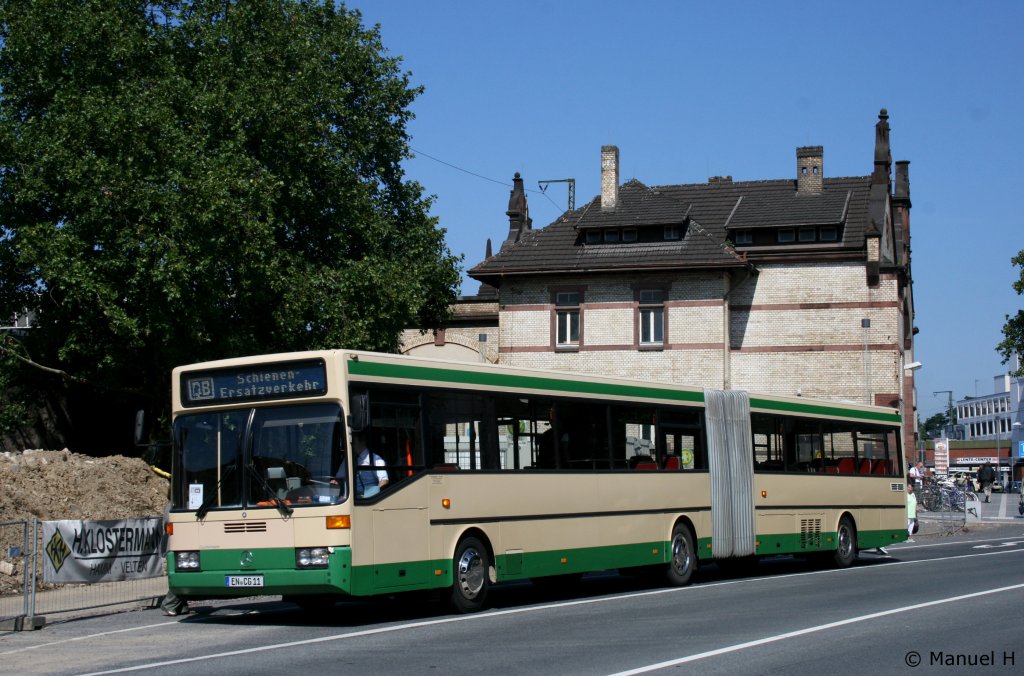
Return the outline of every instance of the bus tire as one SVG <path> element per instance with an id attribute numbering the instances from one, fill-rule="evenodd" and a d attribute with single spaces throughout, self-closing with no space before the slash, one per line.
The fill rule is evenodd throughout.
<path id="1" fill-rule="evenodd" d="M 837 532 L 837 547 L 833 554 L 833 563 L 836 568 L 846 568 L 851 566 L 857 557 L 856 531 L 852 521 L 848 516 L 843 516 L 840 520 Z"/>
<path id="2" fill-rule="evenodd" d="M 666 577 L 669 583 L 674 586 L 685 586 L 689 583 L 697 566 L 696 552 L 692 534 L 687 526 L 681 523 L 676 525 L 673 530 L 669 548 L 670 558 L 666 571 Z"/>
<path id="3" fill-rule="evenodd" d="M 470 536 L 462 539 L 456 548 L 453 563 L 453 583 L 450 599 L 451 606 L 460 613 L 469 613 L 478 611 L 483 607 L 489 587 L 489 565 L 487 549 L 478 538 Z"/>

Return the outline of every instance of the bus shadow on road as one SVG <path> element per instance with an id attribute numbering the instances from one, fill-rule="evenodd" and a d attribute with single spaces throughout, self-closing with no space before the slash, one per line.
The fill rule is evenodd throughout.
<path id="1" fill-rule="evenodd" d="M 208 623 L 265 626 L 296 626 L 358 628 L 382 624 L 415 622 L 456 616 L 445 601 L 444 591 L 433 591 L 339 600 L 335 605 L 316 611 L 307 610 L 279 598 L 247 599 L 238 603 L 219 601 L 209 605 L 201 601 L 194 602 L 190 614 L 181 618 L 182 623 Z M 576 577 L 566 576 L 548 580 L 507 582 L 490 588 L 486 610 L 505 610 L 548 604 L 603 598 L 668 588 L 656 575 L 636 572 L 600 571 Z M 702 564 L 691 587 L 783 575 L 835 570 L 819 560 L 784 555 L 756 560 L 744 560 Z M 865 551 L 855 562 L 854 567 L 881 565 L 898 559 Z"/>

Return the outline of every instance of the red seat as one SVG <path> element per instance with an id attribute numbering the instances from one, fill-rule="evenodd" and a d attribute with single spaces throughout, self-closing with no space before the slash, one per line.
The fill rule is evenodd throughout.
<path id="1" fill-rule="evenodd" d="M 847 457 L 843 457 L 838 462 L 837 469 L 837 473 L 842 474 L 855 474 L 855 467 L 853 458 Z"/>
<path id="2" fill-rule="evenodd" d="M 889 467 L 889 463 L 885 460 L 875 460 L 872 470 L 872 474 L 877 475 L 886 475 L 890 473 Z"/>
<path id="3" fill-rule="evenodd" d="M 865 458 L 860 460 L 859 466 L 858 473 L 864 475 L 870 474 L 871 466 L 871 459 Z"/>
<path id="4" fill-rule="evenodd" d="M 639 470 L 658 470 L 657 462 L 640 462 L 642 463 L 637 463 L 634 469 Z"/>
<path id="5" fill-rule="evenodd" d="M 666 456 L 664 463 L 664 470 L 677 470 L 681 469 L 681 465 L 679 456 Z"/>

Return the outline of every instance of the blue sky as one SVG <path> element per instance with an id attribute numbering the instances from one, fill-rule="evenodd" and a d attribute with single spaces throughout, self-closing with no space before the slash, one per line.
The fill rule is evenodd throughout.
<path id="1" fill-rule="evenodd" d="M 535 228 L 548 224 L 566 208 L 566 185 L 553 183 L 543 195 L 538 190 L 538 180 L 575 178 L 577 205 L 599 194 L 599 147 L 612 143 L 620 148 L 620 179 L 636 178 L 649 185 L 703 182 L 711 175 L 732 175 L 736 181 L 795 177 L 795 148 L 806 145 L 823 145 L 825 177 L 867 175 L 872 171 L 874 127 L 880 107 L 889 109 L 893 160 L 910 160 L 912 249 L 916 309 L 919 410 L 923 418 L 946 408 L 946 395 L 932 392 L 953 389 L 955 398 L 993 392 L 993 377 L 1006 370 L 995 351 L 1006 313 L 1015 314 L 1023 301 L 1010 286 L 1020 273 L 1009 261 L 1024 245 L 1024 217 L 1013 197 L 1024 191 L 1024 1 L 846 3 L 637 1 L 630 3 L 601 2 L 358 0 L 347 5 L 362 12 L 365 24 L 380 24 L 384 44 L 425 91 L 412 107 L 416 117 L 409 127 L 417 157 L 406 164 L 407 175 L 437 197 L 433 208 L 453 252 L 464 254 L 467 270 L 483 259 L 488 237 L 497 248 L 508 232 L 506 206 L 514 172 L 523 174 Z M 463 293 L 475 293 L 479 283 L 464 277 Z"/>

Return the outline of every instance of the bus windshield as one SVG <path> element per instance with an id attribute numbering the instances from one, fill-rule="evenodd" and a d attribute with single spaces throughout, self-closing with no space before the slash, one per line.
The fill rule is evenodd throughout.
<path id="1" fill-rule="evenodd" d="M 338 477 L 344 451 L 344 430 L 341 408 L 335 404 L 311 405 L 289 405 L 180 415 L 174 425 L 175 471 L 172 478 L 172 507 L 197 512 L 201 519 L 210 509 L 267 507 L 276 508 L 337 504 L 347 498 L 345 476 Z"/>

